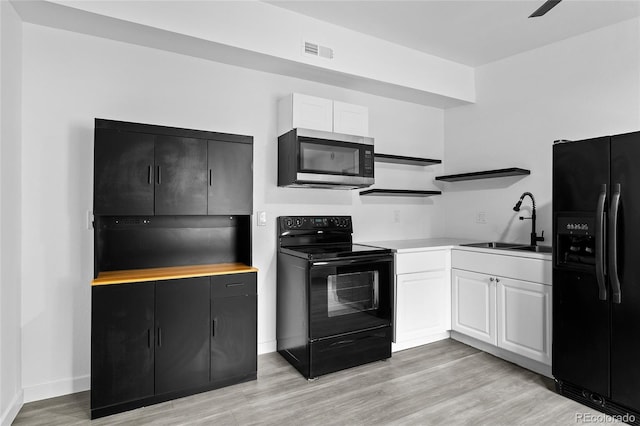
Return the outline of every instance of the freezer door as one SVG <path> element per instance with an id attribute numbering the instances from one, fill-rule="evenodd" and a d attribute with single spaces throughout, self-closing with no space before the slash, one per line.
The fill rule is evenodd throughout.
<path id="1" fill-rule="evenodd" d="M 558 143 L 553 146 L 553 212 L 595 212 L 601 185 L 609 183 L 609 137 L 604 137 L 572 142 Z"/>
<path id="2" fill-rule="evenodd" d="M 597 216 L 600 195 L 604 189 L 609 191 L 610 138 L 598 138 L 575 142 L 555 144 L 553 148 L 553 209 L 554 243 L 552 372 L 556 378 L 590 390 L 603 396 L 609 396 L 609 383 L 610 305 L 608 300 L 601 300 L 601 293 L 596 275 L 596 262 L 580 261 L 574 262 L 558 250 L 561 246 L 571 250 L 572 244 L 564 239 L 575 237 L 576 254 L 585 251 L 581 259 L 589 259 L 587 247 L 596 248 L 596 229 L 585 230 L 583 224 L 593 227 L 598 223 Z M 566 218 L 581 218 L 580 223 L 574 223 Z"/>
<path id="3" fill-rule="evenodd" d="M 611 391 L 613 400 L 635 410 L 640 410 L 640 265 L 638 256 L 640 249 L 640 132 L 636 132 L 612 137 L 611 146 L 612 167 L 611 172 L 611 183 L 614 188 L 619 184 L 619 198 L 617 220 L 613 220 L 615 205 L 611 205 L 611 211 L 609 236 L 610 252 L 618 256 L 609 256 L 612 288 L 615 292 L 615 278 L 613 274 L 616 269 L 620 286 L 620 298 L 612 300 Z M 614 262 L 617 267 L 612 269 Z"/>

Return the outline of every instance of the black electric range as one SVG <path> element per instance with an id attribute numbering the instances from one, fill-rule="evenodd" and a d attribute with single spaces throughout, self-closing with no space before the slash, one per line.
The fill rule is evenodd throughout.
<path id="1" fill-rule="evenodd" d="M 277 315 L 277 351 L 308 379 L 365 363 L 391 357 L 393 275 L 394 271 L 392 250 L 352 242 L 352 221 L 350 216 L 290 216 L 278 218 Z"/>

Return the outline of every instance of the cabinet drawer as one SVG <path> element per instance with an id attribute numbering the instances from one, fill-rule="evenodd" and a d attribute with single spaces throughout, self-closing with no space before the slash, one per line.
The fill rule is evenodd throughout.
<path id="1" fill-rule="evenodd" d="M 476 252 L 461 250 L 452 250 L 451 259 L 452 267 L 454 268 L 483 273 L 495 276 L 505 277 L 551 285 L 552 279 L 552 262 L 548 260 L 537 259 L 500 254 L 493 254 Z"/>
<path id="2" fill-rule="evenodd" d="M 447 255 L 448 251 L 444 250 L 438 250 L 436 251 L 429 251 L 405 253 L 396 254 L 396 274 L 412 273 L 446 269 L 447 267 Z"/>
<path id="3" fill-rule="evenodd" d="M 243 273 L 239 274 L 232 274 L 211 276 L 211 297 L 221 297 L 245 295 L 257 294 L 257 277 L 256 273 Z"/>

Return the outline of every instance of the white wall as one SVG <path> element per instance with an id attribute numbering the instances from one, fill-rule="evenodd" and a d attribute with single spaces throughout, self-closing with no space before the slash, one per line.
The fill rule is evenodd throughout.
<path id="1" fill-rule="evenodd" d="M 538 231 L 545 230 L 545 244 L 550 244 L 551 222 L 552 142 L 560 138 L 573 140 L 640 130 L 640 19 L 634 19 L 515 56 L 476 69 L 477 104 L 447 110 L 445 114 L 445 169 L 447 174 L 511 167 L 530 169 L 532 175 L 521 178 L 502 178 L 445 184 L 443 197 L 446 213 L 446 230 L 448 235 L 483 240 L 499 240 L 529 243 L 530 221 L 518 221 L 518 215 L 529 216 L 530 212 L 515 213 L 511 210 L 523 191 L 531 191 L 536 198 L 539 217 Z M 476 224 L 477 212 L 486 212 L 486 224 Z M 528 197 L 522 206 L 530 206 Z"/>
<path id="2" fill-rule="evenodd" d="M 10 425 L 22 404 L 21 359 L 21 305 L 20 300 L 21 248 L 21 145 L 21 50 L 22 32 L 20 19 L 8 2 L 0 1 L 0 425 Z"/>
<path id="3" fill-rule="evenodd" d="M 23 380 L 26 402 L 89 388 L 90 313 L 90 282 L 93 272 L 93 237 L 86 224 L 86 213 L 92 206 L 93 121 L 94 117 L 250 135 L 254 136 L 254 211 L 267 211 L 268 227 L 253 227 L 253 264 L 260 269 L 258 282 L 259 302 L 258 336 L 260 352 L 275 350 L 275 218 L 282 214 L 350 214 L 354 216 L 355 237 L 358 241 L 443 236 L 444 224 L 440 210 L 440 199 L 360 198 L 357 191 L 280 188 L 276 186 L 276 99 L 294 91 L 369 106 L 371 131 L 381 152 L 440 158 L 443 154 L 444 111 L 316 83 L 229 66 L 200 59 L 24 23 L 23 118 L 23 265 L 22 272 Z M 431 180 L 442 166 L 422 167 L 378 166 L 376 170 L 379 186 L 432 189 Z M 397 210 L 400 222 L 393 221 Z"/>
<path id="4" fill-rule="evenodd" d="M 48 2 L 20 2 L 19 9 L 35 23 L 47 22 L 51 26 L 71 27 L 95 35 L 101 35 L 111 31 L 103 31 L 103 25 L 114 25 L 119 31 L 111 36 L 121 40 L 122 33 L 127 34 L 128 42 L 146 45 L 154 38 L 160 38 L 160 34 L 148 32 L 151 27 L 167 31 L 162 38 L 168 45 L 174 45 L 166 36 L 170 34 L 183 34 L 200 41 L 210 41 L 207 50 L 215 50 L 217 45 L 234 47 L 237 55 L 245 55 L 241 51 L 258 53 L 264 57 L 277 58 L 280 65 L 272 67 L 273 72 L 282 72 L 293 63 L 306 65 L 295 69 L 297 73 L 304 73 L 314 79 L 320 76 L 341 75 L 331 80 L 338 82 L 348 76 L 359 76 L 361 85 L 366 80 L 396 87 L 398 94 L 411 92 L 417 95 L 414 99 L 429 98 L 428 93 L 450 99 L 445 103 L 473 102 L 475 95 L 473 83 L 473 68 L 306 16 L 264 2 L 250 1 L 235 2 L 231 1 L 186 2 L 176 1 L 148 2 L 84 2 L 57 0 Z M 335 56 L 330 60 L 302 54 L 303 40 L 314 42 L 332 48 Z M 93 28 L 69 22 L 69 20 L 93 20 Z M 118 25 L 114 20 L 100 20 L 99 15 L 119 19 Z M 82 15 L 79 10 L 92 12 L 92 16 Z M 338 73 L 323 73 L 327 69 Z M 143 25 L 125 25 L 124 22 Z M 67 5 L 74 9 L 66 8 L 59 5 Z"/>

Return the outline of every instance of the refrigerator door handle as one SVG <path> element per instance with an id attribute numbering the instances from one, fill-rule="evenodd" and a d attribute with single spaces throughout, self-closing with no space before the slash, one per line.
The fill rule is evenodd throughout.
<path id="1" fill-rule="evenodd" d="M 621 304 L 621 285 L 618 274 L 617 238 L 618 230 L 618 217 L 621 194 L 621 185 L 618 183 L 613 185 L 613 190 L 611 204 L 611 210 L 609 218 L 609 264 L 610 278 L 612 285 L 612 303 Z"/>
<path id="2" fill-rule="evenodd" d="M 607 300 L 607 292 L 605 276 L 605 249 L 606 245 L 605 228 L 605 208 L 607 185 L 603 184 L 597 201 L 595 238 L 596 252 L 596 257 L 595 262 L 597 283 L 599 288 L 599 300 Z"/>

